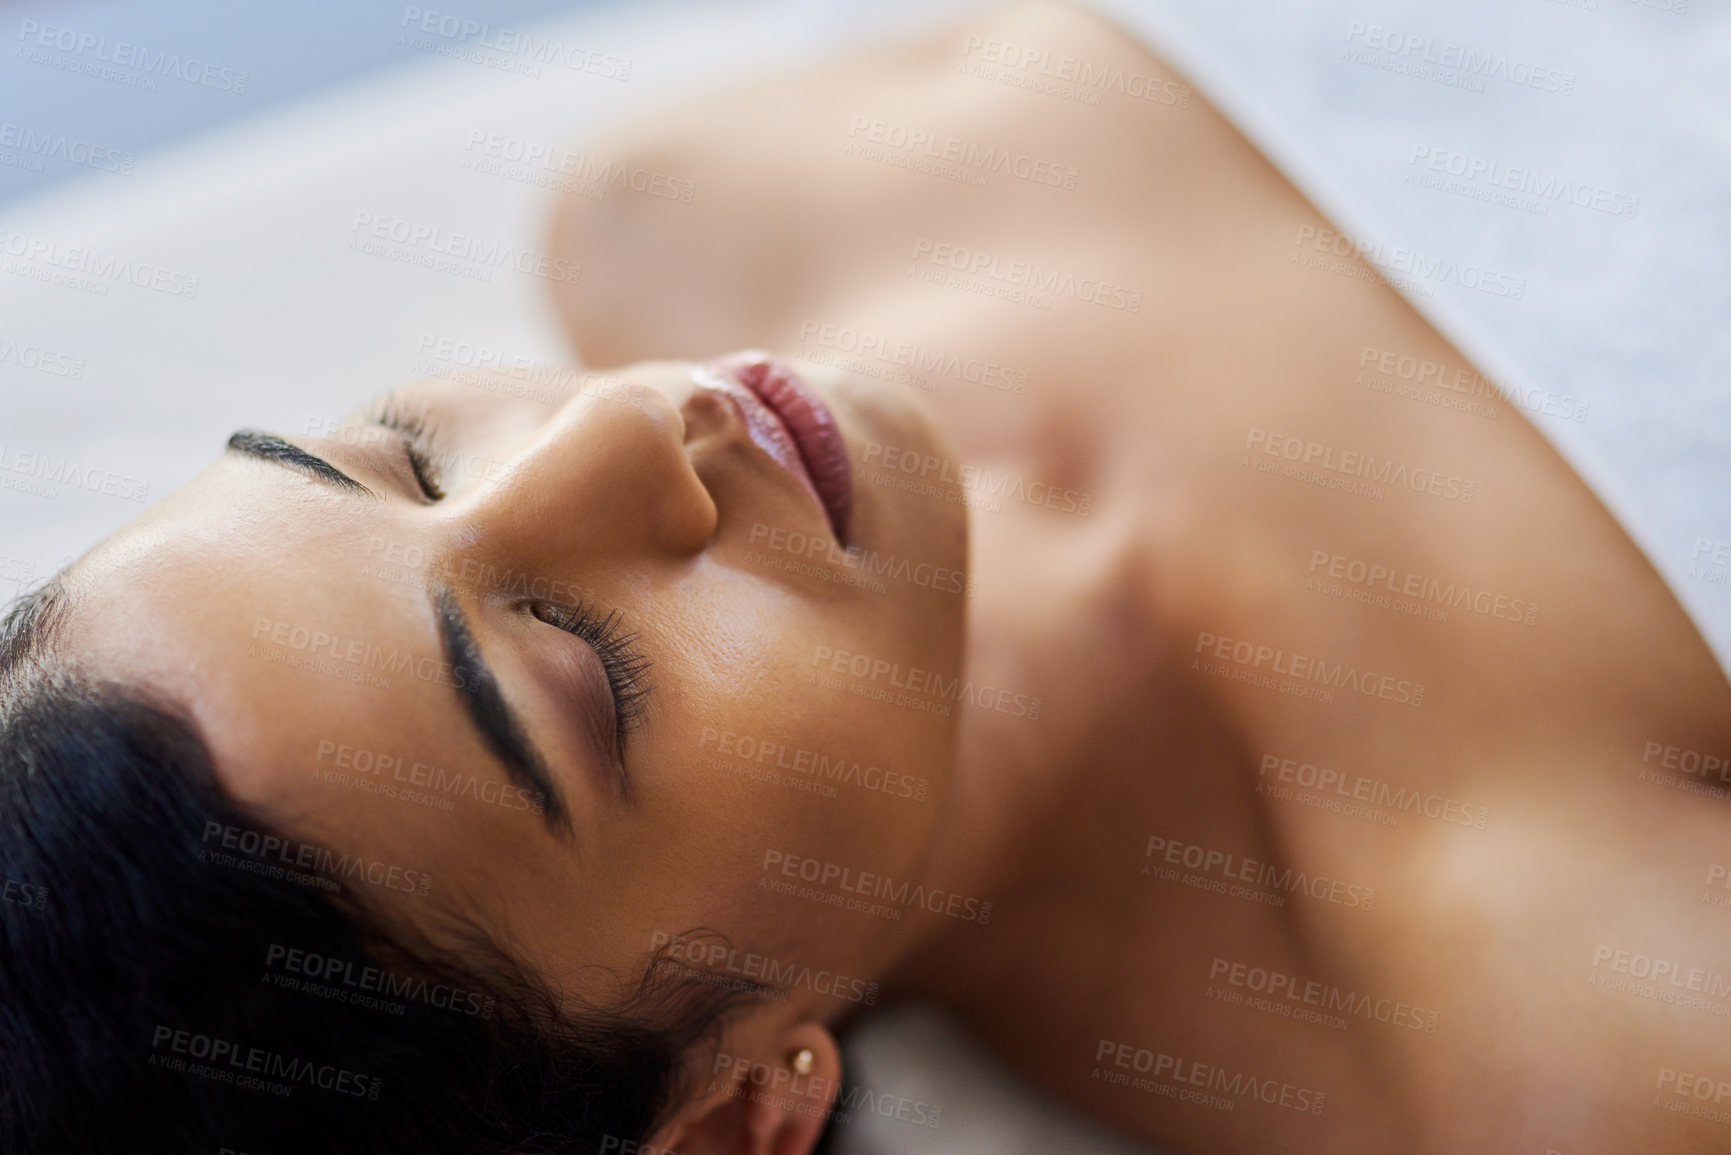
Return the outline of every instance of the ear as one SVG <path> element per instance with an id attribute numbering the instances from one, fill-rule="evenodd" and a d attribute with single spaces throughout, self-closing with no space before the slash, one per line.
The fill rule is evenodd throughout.
<path id="1" fill-rule="evenodd" d="M 717 1051 L 700 1094 L 688 1104 L 640 1150 L 677 1155 L 809 1155 L 822 1134 L 839 1087 L 841 1060 L 839 1048 L 831 1033 L 821 1024 L 803 1021 L 776 1033 L 762 1045 L 762 1053 L 747 1055 Z M 812 1053 L 809 1074 L 794 1069 L 801 1051 Z"/>

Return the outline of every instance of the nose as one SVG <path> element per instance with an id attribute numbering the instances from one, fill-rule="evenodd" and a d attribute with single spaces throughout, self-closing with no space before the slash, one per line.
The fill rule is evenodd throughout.
<path id="1" fill-rule="evenodd" d="M 498 479 L 465 496 L 462 520 L 477 533 L 473 547 L 518 567 L 545 574 L 572 569 L 687 558 L 701 552 L 715 535 L 718 510 L 685 452 L 686 427 L 675 398 L 649 385 L 586 375 L 583 387 L 513 452 Z"/>

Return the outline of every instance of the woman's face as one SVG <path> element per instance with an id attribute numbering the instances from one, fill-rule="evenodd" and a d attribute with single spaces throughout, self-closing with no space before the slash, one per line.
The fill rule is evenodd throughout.
<path id="1" fill-rule="evenodd" d="M 860 481 L 871 444 L 944 459 L 931 423 L 900 389 L 802 366 L 799 373 L 832 413 L 854 478 L 850 502 L 835 464 L 799 465 L 822 447 L 823 409 L 806 406 L 778 363 L 744 356 L 713 365 L 647 362 L 604 374 L 576 374 L 560 405 L 513 397 L 523 383 L 508 376 L 422 381 L 315 437 L 245 438 L 188 485 L 84 558 L 73 573 L 74 653 L 102 673 L 157 688 L 194 714 L 230 791 L 294 836 L 271 853 L 285 869 L 338 878 L 410 917 L 456 911 L 477 919 L 523 959 L 581 998 L 613 999 L 656 946 L 701 927 L 786 965 L 868 974 L 883 964 L 915 921 L 834 904 L 866 875 L 920 882 L 949 765 L 964 616 L 964 507 L 935 470 L 918 492 Z M 199 837 L 217 868 L 248 834 L 205 830 Z"/>

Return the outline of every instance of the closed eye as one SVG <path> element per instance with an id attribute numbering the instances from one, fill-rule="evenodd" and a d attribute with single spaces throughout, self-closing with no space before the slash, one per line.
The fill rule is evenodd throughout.
<path id="1" fill-rule="evenodd" d="M 646 678 L 651 664 L 635 647 L 637 636 L 625 630 L 617 611 L 601 615 L 588 603 L 567 604 L 535 601 L 527 607 L 533 616 L 586 642 L 596 654 L 606 675 L 614 706 L 614 754 L 622 763 L 628 735 L 641 723 L 652 686 Z"/>
<path id="2" fill-rule="evenodd" d="M 409 405 L 394 393 L 379 400 L 367 414 L 367 421 L 396 433 L 400 438 L 409 469 L 421 494 L 430 502 L 442 501 L 446 495 L 442 482 L 442 472 L 437 464 L 439 456 L 435 446 L 426 409 Z"/>

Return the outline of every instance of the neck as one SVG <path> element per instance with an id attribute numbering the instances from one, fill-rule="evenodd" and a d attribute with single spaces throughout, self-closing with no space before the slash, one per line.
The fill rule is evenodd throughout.
<path id="1" fill-rule="evenodd" d="M 1009 508 L 996 512 L 975 511 L 970 528 L 970 564 L 977 590 L 969 605 L 969 630 L 952 775 L 926 876 L 934 887 L 1000 905 L 1030 877 L 1090 839 L 1089 806 L 1097 804 L 1126 767 L 1146 772 L 1147 747 L 1133 732 L 1148 723 L 1150 648 L 1137 605 L 1144 580 L 1129 547 L 1128 518 L 1102 509 L 1085 518 Z M 951 965 L 958 950 L 985 937 L 979 926 L 936 917 L 914 938 L 892 985 L 928 990 L 931 971 Z"/>

